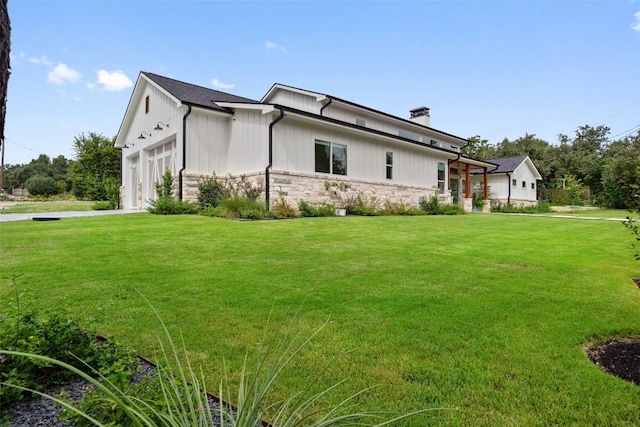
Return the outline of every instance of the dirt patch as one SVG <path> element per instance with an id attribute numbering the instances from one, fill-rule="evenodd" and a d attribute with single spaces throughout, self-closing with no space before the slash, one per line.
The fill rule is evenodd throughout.
<path id="1" fill-rule="evenodd" d="M 585 351 L 590 360 L 605 371 L 626 381 L 628 381 L 636 385 L 640 385 L 640 339 L 615 339 L 602 344 L 589 347 Z"/>

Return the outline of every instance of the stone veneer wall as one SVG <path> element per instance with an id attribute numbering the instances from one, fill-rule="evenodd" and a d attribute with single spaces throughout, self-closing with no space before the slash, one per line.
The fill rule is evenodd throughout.
<path id="1" fill-rule="evenodd" d="M 271 203 L 276 202 L 281 194 L 290 205 L 296 207 L 301 199 L 313 204 L 324 203 L 331 203 L 339 207 L 346 199 L 354 199 L 359 193 L 370 200 L 375 198 L 379 202 L 381 207 L 385 200 L 396 202 L 403 201 L 407 207 L 419 207 L 419 202 L 421 198 L 427 199 L 436 194 L 438 189 L 430 189 L 425 187 L 405 186 L 382 182 L 370 182 L 333 175 L 322 176 L 300 173 L 294 173 L 283 171 L 272 171 L 271 176 Z M 341 183 L 349 184 L 350 188 L 344 191 L 339 191 L 335 185 Z"/>
<path id="2" fill-rule="evenodd" d="M 421 198 L 427 199 L 437 194 L 437 189 L 413 186 L 404 186 L 381 182 L 370 182 L 332 175 L 320 177 L 316 175 L 283 171 L 273 171 L 269 174 L 271 179 L 270 192 L 270 201 L 272 206 L 282 195 L 291 206 L 296 208 L 301 199 L 313 204 L 331 203 L 339 207 L 340 203 L 349 198 L 355 198 L 359 193 L 369 199 L 377 199 L 382 207 L 383 201 L 403 202 L 409 207 L 419 207 L 419 202 Z M 183 199 L 193 201 L 197 200 L 198 182 L 207 175 L 189 174 L 183 174 Z M 256 186 L 264 187 L 264 173 L 244 174 L 247 181 Z M 335 190 L 334 184 L 345 183 L 350 185 L 349 189 L 343 192 Z M 443 203 L 450 203 L 450 195 L 438 195 Z M 228 177 L 217 177 L 222 181 Z M 326 182 L 330 186 L 328 190 Z"/>

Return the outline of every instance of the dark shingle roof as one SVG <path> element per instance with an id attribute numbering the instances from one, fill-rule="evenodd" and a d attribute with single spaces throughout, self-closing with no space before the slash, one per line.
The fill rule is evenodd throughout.
<path id="1" fill-rule="evenodd" d="M 195 85 L 146 72 L 141 72 L 146 76 L 167 91 L 181 102 L 220 111 L 229 111 L 217 105 L 216 102 L 258 103 L 258 101 Z"/>
<path id="2" fill-rule="evenodd" d="M 487 173 L 491 174 L 504 173 L 512 172 L 529 156 L 525 155 L 517 156 L 499 158 L 489 159 L 486 160 L 487 162 L 492 163 L 498 166 L 497 168 L 492 170 Z M 469 172 L 474 174 L 483 173 L 482 169 L 473 169 Z"/>

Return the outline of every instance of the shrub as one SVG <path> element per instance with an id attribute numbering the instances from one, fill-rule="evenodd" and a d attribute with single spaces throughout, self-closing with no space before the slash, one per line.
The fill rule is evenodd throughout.
<path id="1" fill-rule="evenodd" d="M 276 217 L 281 218 L 291 218 L 296 216 L 295 209 L 288 203 L 283 194 L 280 194 L 278 200 L 274 204 L 272 210 L 271 208 L 271 213 L 276 215 Z"/>
<path id="2" fill-rule="evenodd" d="M 116 206 L 112 206 L 114 205 L 109 201 L 97 201 L 92 205 L 92 209 L 95 210 L 111 210 L 116 209 Z"/>
<path id="3" fill-rule="evenodd" d="M 378 210 L 379 205 L 379 201 L 374 197 L 369 198 L 360 192 L 356 196 L 355 201 L 351 204 L 347 205 L 347 211 L 349 214 L 365 216 L 375 216 L 380 214 Z"/>
<path id="4" fill-rule="evenodd" d="M 332 204 L 322 204 L 315 206 L 311 205 L 307 202 L 301 199 L 298 204 L 298 208 L 302 217 L 324 217 L 335 216 L 335 206 Z"/>
<path id="5" fill-rule="evenodd" d="M 56 194 L 60 191 L 56 182 L 53 178 L 46 176 L 36 175 L 26 180 L 25 187 L 31 195 L 37 196 L 39 195 L 47 197 Z"/>
<path id="6" fill-rule="evenodd" d="M 217 207 L 223 199 L 230 196 L 230 190 L 225 186 L 223 182 L 219 181 L 215 175 L 212 177 L 206 177 L 201 180 L 198 185 L 198 193 L 197 197 L 198 201 L 198 205 L 201 210 Z"/>
<path id="7" fill-rule="evenodd" d="M 43 355 L 59 360 L 85 372 L 92 372 L 79 358 L 88 363 L 99 373 L 109 375 L 121 368 L 126 368 L 136 361 L 133 352 L 116 345 L 96 341 L 94 331 L 83 326 L 79 320 L 68 317 L 65 313 L 59 312 L 43 313 L 23 301 L 24 292 L 18 289 L 15 278 L 10 278 L 14 296 L 12 305 L 0 311 L 0 349 L 5 350 Z M 14 386 L 24 387 L 36 390 L 41 390 L 51 385 L 66 382 L 71 376 L 71 372 L 48 362 L 34 358 L 19 357 L 14 355 L 0 356 L 0 407 L 25 396 L 25 391 Z"/>
<path id="8" fill-rule="evenodd" d="M 550 208 L 550 204 L 545 201 L 540 201 L 537 205 L 529 206 L 524 206 L 518 207 L 508 204 L 500 205 L 499 207 L 490 209 L 492 212 L 509 213 L 535 214 L 540 213 L 547 213 L 552 212 Z"/>
<path id="9" fill-rule="evenodd" d="M 163 197 L 154 201 L 150 201 L 151 206 L 147 208 L 147 211 L 154 214 L 169 215 L 192 214 L 198 213 L 197 206 L 191 202 L 175 200 L 173 197 Z"/>
<path id="10" fill-rule="evenodd" d="M 428 215 L 452 215 L 465 214 L 464 210 L 461 206 L 457 205 L 447 204 L 441 204 L 437 195 L 433 195 L 432 197 L 427 200 L 426 199 L 422 202 L 421 207 L 424 212 Z"/>
<path id="11" fill-rule="evenodd" d="M 163 175 L 162 180 L 155 183 L 155 187 L 158 199 L 149 201 L 150 205 L 147 209 L 148 212 L 155 214 L 167 215 L 188 214 L 194 214 L 198 212 L 197 206 L 190 202 L 177 200 L 173 198 L 174 184 L 174 179 L 169 170 L 167 169 Z"/>

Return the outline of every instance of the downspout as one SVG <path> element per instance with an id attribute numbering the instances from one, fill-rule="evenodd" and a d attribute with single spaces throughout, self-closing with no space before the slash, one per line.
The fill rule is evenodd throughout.
<path id="1" fill-rule="evenodd" d="M 180 201 L 184 200 L 183 199 L 183 173 L 186 168 L 186 131 L 187 117 L 191 114 L 192 108 L 190 104 L 187 104 L 188 109 L 186 113 L 184 114 L 183 119 L 182 128 L 183 132 L 182 139 L 182 166 L 179 172 L 179 192 L 178 196 Z"/>
<path id="2" fill-rule="evenodd" d="M 273 128 L 275 124 L 281 120 L 284 116 L 284 111 L 282 107 L 277 107 L 280 111 L 280 115 L 271 122 L 269 126 L 268 145 L 268 154 L 269 162 L 265 169 L 265 200 L 267 212 L 270 208 L 270 170 L 272 166 L 273 160 Z"/>
<path id="3" fill-rule="evenodd" d="M 323 110 L 331 104 L 333 100 L 332 98 L 328 98 L 329 100 L 329 102 L 322 107 L 321 106 L 320 112 L 320 116 L 323 116 Z"/>
<path id="4" fill-rule="evenodd" d="M 506 174 L 508 178 L 508 197 L 507 204 L 509 204 L 510 206 L 511 190 L 511 174 L 512 173 L 508 172 Z"/>

